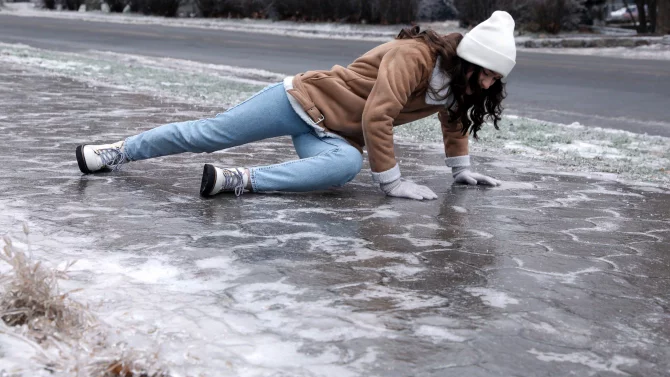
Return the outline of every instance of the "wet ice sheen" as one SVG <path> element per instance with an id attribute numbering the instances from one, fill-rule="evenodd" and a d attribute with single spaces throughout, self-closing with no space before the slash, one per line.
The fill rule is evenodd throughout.
<path id="1" fill-rule="evenodd" d="M 309 194 L 223 196 L 204 201 L 197 196 L 202 163 L 216 161 L 233 165 L 276 162 L 294 157 L 290 140 L 282 139 L 209 155 L 183 155 L 129 164 L 119 173 L 81 176 L 73 157 L 73 146 L 90 138 L 109 140 L 159 124 L 217 109 L 104 87 L 91 88 L 79 82 L 8 68 L 0 72 L 1 128 L 8 132 L 0 141 L 1 230 L 18 238 L 23 220 L 33 229 L 30 240 L 34 257 L 52 266 L 77 258 L 69 281 L 63 281 L 63 290 L 82 288 L 72 296 L 92 308 L 119 339 L 138 349 L 154 351 L 175 376 L 386 376 L 541 375 L 549 369 L 559 374 L 662 376 L 669 367 L 670 334 L 667 328 L 668 257 L 667 248 L 670 226 L 667 190 L 654 191 L 622 185 L 604 177 L 561 174 L 537 160 L 475 157 L 479 170 L 513 184 L 507 189 L 453 186 L 439 150 L 400 142 L 397 152 L 414 181 L 434 187 L 440 198 L 426 203 L 385 198 L 365 173 L 344 188 Z M 25 349 L 27 343 L 17 337 L 0 337 L 5 365 L 24 365 L 22 357 L 5 349 Z M 37 362 L 22 374 L 33 377 L 43 370 Z M 67 101 L 47 93 L 68 93 Z"/>
<path id="2" fill-rule="evenodd" d="M 511 304 L 518 304 L 519 302 L 517 299 L 509 297 L 506 293 L 484 288 L 468 288 L 464 291 L 468 292 L 474 296 L 481 298 L 483 303 L 487 305 L 500 308 L 504 308 Z"/>

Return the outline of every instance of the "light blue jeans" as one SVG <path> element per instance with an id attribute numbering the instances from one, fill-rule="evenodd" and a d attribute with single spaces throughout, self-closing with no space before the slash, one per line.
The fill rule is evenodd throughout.
<path id="1" fill-rule="evenodd" d="M 353 179 L 362 169 L 362 154 L 342 138 L 317 136 L 314 129 L 298 116 L 291 106 L 282 83 L 269 86 L 248 99 L 213 118 L 166 124 L 126 139 L 124 146 L 125 152 L 131 160 L 140 160 L 186 152 L 201 153 L 208 153 L 268 138 L 287 135 L 292 137 L 293 144 L 300 159 L 279 164 L 249 168 L 252 188 L 255 192 L 272 191 L 284 191 L 299 192 L 325 189 L 335 186 L 340 186 Z"/>

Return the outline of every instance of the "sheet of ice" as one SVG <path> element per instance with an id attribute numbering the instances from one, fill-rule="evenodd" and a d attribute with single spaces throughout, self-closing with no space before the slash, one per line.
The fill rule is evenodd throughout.
<path id="1" fill-rule="evenodd" d="M 537 356 L 539 360 L 550 362 L 560 362 L 580 364 L 590 367 L 592 370 L 600 372 L 610 372 L 621 375 L 628 375 L 630 374 L 618 368 L 622 366 L 632 366 L 638 363 L 638 360 L 631 358 L 616 355 L 609 359 L 605 359 L 591 352 L 576 352 L 563 354 L 551 352 L 543 352 L 533 349 L 527 352 Z"/>
<path id="2" fill-rule="evenodd" d="M 33 361 L 35 357 L 40 355 L 43 351 L 40 346 L 33 341 L 21 336 L 7 327 L 3 321 L 0 321 L 0 371 L 5 374 L 10 375 L 17 375 L 22 373 L 33 376 L 40 377 L 51 375 L 51 373 Z"/>
<path id="3" fill-rule="evenodd" d="M 61 62 L 87 58 L 12 46 L 1 48 L 0 63 L 14 73 L 1 73 L 5 117 L 0 123 L 5 135 L 0 157 L 5 163 L 0 186 L 7 195 L 0 198 L 0 229 L 21 242 L 21 222 L 28 221 L 32 254 L 45 265 L 56 266 L 77 258 L 64 290 L 80 289 L 72 297 L 91 307 L 110 331 L 110 338 L 157 357 L 174 375 L 233 376 L 370 376 L 390 365 L 402 371 L 441 373 L 440 366 L 460 366 L 475 374 L 483 363 L 506 369 L 499 373 L 529 375 L 562 357 L 561 349 L 590 349 L 602 359 L 569 356 L 576 361 L 559 370 L 589 375 L 621 355 L 641 362 L 617 365 L 622 370 L 632 366 L 643 375 L 656 376 L 650 361 L 663 363 L 667 341 L 663 315 L 668 222 L 663 195 L 621 186 L 607 176 L 582 179 L 555 174 L 561 167 L 496 149 L 496 159 L 487 159 L 482 144 L 475 144 L 477 169 L 510 175 L 512 189 L 442 188 L 440 202 L 397 201 L 381 196 L 366 176 L 346 191 L 201 200 L 196 195 L 203 158 L 265 163 L 289 156 L 290 141 L 272 141 L 206 156 L 188 155 L 143 162 L 111 175 L 80 176 L 70 147 L 89 137 L 118 137 L 135 128 L 126 119 L 164 121 L 172 116 L 160 102 L 187 95 L 174 67 L 155 66 L 142 89 L 156 97 L 146 97 L 100 85 L 106 80 L 132 89 L 131 85 L 97 66 L 115 69 L 118 56 L 88 58 L 85 77 Z M 514 117 L 507 128 L 535 136 L 521 141 L 548 155 L 569 134 L 590 144 L 615 148 L 635 162 L 666 159 L 667 140 L 601 130 L 592 134 L 581 125 L 547 125 Z M 399 156 L 421 155 L 405 161 L 419 179 L 434 184 L 436 167 L 418 168 L 424 165 L 443 166 L 439 142 L 432 144 L 399 143 Z M 26 343 L 15 337 L 1 339 L 2 347 L 26 350 Z M 138 77 L 145 64 L 118 68 Z M 234 94 L 238 83 L 222 79 L 219 83 Z M 23 79 L 38 90 L 16 90 Z M 546 361 L 526 351 L 534 347 L 543 351 Z M 550 141 L 534 128 L 551 129 Z M 179 109 L 180 116 L 194 116 L 198 111 Z M 51 75 L 83 80 L 95 88 Z M 469 209 L 466 217 L 458 213 L 453 206 Z M 214 97 L 193 100 L 206 106 Z M 423 123 L 440 131 L 436 120 Z M 37 142 L 46 153 L 33 153 Z M 60 106 L 64 93 L 68 93 L 66 106 Z M 532 168 L 544 174 L 522 172 Z"/>
<path id="4" fill-rule="evenodd" d="M 432 338 L 438 340 L 444 340 L 452 342 L 463 342 L 467 340 L 467 338 L 462 336 L 457 335 L 445 328 L 441 327 L 425 325 L 420 325 L 416 331 L 416 335 L 421 336 Z"/>
<path id="5" fill-rule="evenodd" d="M 408 241 L 412 245 L 419 248 L 426 247 L 434 247 L 447 248 L 453 245 L 448 241 L 437 240 L 433 239 L 423 239 L 412 237 L 410 233 L 403 234 L 392 234 L 387 237 L 394 238 Z"/>
<path id="6" fill-rule="evenodd" d="M 162 364 L 170 367 L 176 375 L 199 373 L 222 375 L 253 375 L 263 374 L 275 369 L 291 370 L 295 368 L 312 371 L 304 375 L 324 376 L 357 375 L 351 368 L 334 365 L 345 356 L 336 348 L 328 345 L 312 357 L 301 351 L 305 339 L 320 342 L 343 340 L 362 337 L 377 338 L 384 335 L 375 316 L 364 315 L 352 316 L 341 309 L 331 309 L 329 300 L 299 302 L 306 291 L 287 283 L 281 278 L 267 282 L 238 285 L 229 283 L 248 274 L 249 268 L 238 269 L 239 263 L 230 257 L 213 257 L 195 261 L 198 266 L 216 274 L 202 273 L 194 274 L 188 266 L 178 265 L 161 255 L 153 255 L 150 260 L 133 254 L 104 252 L 88 242 L 51 234 L 48 238 L 53 242 L 47 249 L 39 242 L 41 231 L 31 236 L 36 255 L 46 263 L 54 263 L 66 257 L 84 256 L 70 272 L 72 279 L 63 283 L 65 290 L 82 289 L 72 297 L 95 304 L 95 310 L 112 328 L 125 329 L 123 339 L 134 347 L 150 349 L 159 345 Z M 27 374 L 26 365 L 40 365 L 31 363 L 20 365 L 23 358 L 29 359 L 34 353 L 31 342 L 15 337 L 0 337 L 0 345 L 6 344 L 10 352 L 2 352 L 11 359 L 2 364 L 6 371 L 16 369 Z M 410 293 L 402 305 L 411 308 L 438 303 L 417 298 L 413 305 Z M 218 293 L 228 288 L 231 301 L 221 300 Z M 382 291 L 373 292 L 372 297 L 386 297 Z M 322 318 L 327 312 L 332 319 L 332 324 Z M 357 299 L 367 300 L 368 293 L 361 293 Z M 387 290 L 389 298 L 396 296 L 392 291 Z M 350 317 L 346 322 L 336 318 Z M 367 364 L 362 362 L 358 364 L 362 369 Z M 36 345 L 36 350 L 42 353 L 42 348 Z M 282 336 L 271 336 L 278 331 Z"/>
<path id="7" fill-rule="evenodd" d="M 467 213 L 468 211 L 464 207 L 458 206 L 452 206 L 452 207 L 456 212 L 461 213 Z"/>
<path id="8" fill-rule="evenodd" d="M 517 299 L 510 297 L 504 292 L 499 292 L 495 290 L 486 288 L 466 288 L 466 291 L 472 294 L 473 296 L 478 297 L 487 305 L 498 308 L 504 308 L 511 304 L 519 304 L 519 301 Z"/>

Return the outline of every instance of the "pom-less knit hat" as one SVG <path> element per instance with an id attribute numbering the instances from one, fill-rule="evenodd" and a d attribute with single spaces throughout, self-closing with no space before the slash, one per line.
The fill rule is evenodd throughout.
<path id="1" fill-rule="evenodd" d="M 457 47 L 457 55 L 463 59 L 503 75 L 506 78 L 516 63 L 516 49 L 514 37 L 514 30 L 515 24 L 513 19 L 509 13 L 502 11 L 495 11 L 490 18 L 482 22 L 475 27 L 468 33 L 464 37 Z"/>

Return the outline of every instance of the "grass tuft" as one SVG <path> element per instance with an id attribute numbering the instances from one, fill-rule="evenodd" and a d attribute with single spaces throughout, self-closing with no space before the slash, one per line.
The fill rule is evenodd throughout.
<path id="1" fill-rule="evenodd" d="M 106 370 L 103 371 L 102 377 L 170 377 L 162 371 L 156 371 L 150 372 L 142 371 L 142 369 L 138 370 L 137 366 L 127 364 L 121 361 L 115 361 L 108 366 Z"/>
<path id="2" fill-rule="evenodd" d="M 11 269 L 9 273 L 0 275 L 0 283 L 3 288 L 0 297 L 0 317 L 7 326 L 21 326 L 25 325 L 32 331 L 46 331 L 50 329 L 71 337 L 80 337 L 78 329 L 84 328 L 90 319 L 85 309 L 78 302 L 68 299 L 69 293 L 60 294 L 58 284 L 58 279 L 67 279 L 67 271 L 74 262 L 68 263 L 63 270 L 51 269 L 44 266 L 38 261 L 33 261 L 28 251 L 15 244 L 9 236 L 3 236 L 5 244 L 0 259 L 10 265 Z M 29 233 L 28 228 L 24 224 L 24 232 L 27 238 Z"/>
<path id="3" fill-rule="evenodd" d="M 70 297 L 71 292 L 61 293 L 57 282 L 61 279 L 68 279 L 67 271 L 75 262 L 68 262 L 63 269 L 51 268 L 34 259 L 30 250 L 28 227 L 24 225 L 25 242 L 16 242 L 8 236 L 3 236 L 4 246 L 0 258 L 11 267 L 7 272 L 0 272 L 0 319 L 5 323 L 0 323 L 0 333 L 6 334 L 38 351 L 36 361 L 44 370 L 60 375 L 73 375 L 85 377 L 170 377 L 161 364 L 158 354 L 134 350 L 124 342 L 111 343 L 108 335 L 112 330 L 95 316 L 88 308 Z"/>

